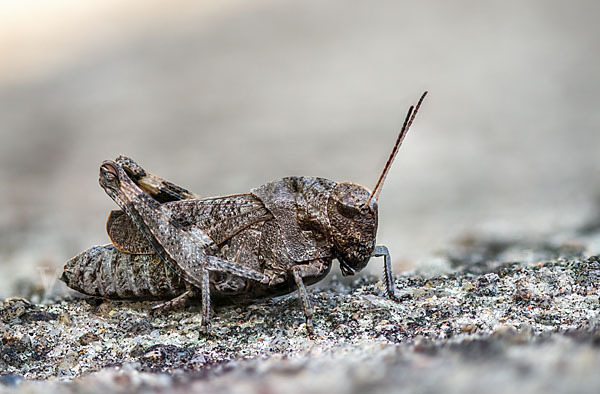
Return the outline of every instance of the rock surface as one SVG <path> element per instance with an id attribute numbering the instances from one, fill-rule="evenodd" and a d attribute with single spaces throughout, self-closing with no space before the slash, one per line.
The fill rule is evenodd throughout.
<path id="1" fill-rule="evenodd" d="M 598 275 L 596 255 L 600 255 L 600 215 L 591 218 L 599 205 L 600 51 L 595 50 L 600 32 L 598 1 L 472 2 L 352 2 L 339 0 L 190 2 L 126 1 L 52 2 L 52 7 L 35 7 L 40 1 L 0 2 L 2 25 L 0 75 L 0 297 L 21 296 L 0 303 L 0 392 L 186 392 L 190 391 L 265 392 L 402 392 L 429 393 L 600 392 L 598 373 Z M 381 201 L 378 241 L 390 247 L 398 275 L 396 284 L 403 301 L 397 304 L 385 300 L 378 278 L 363 278 L 354 283 L 337 281 L 314 290 L 316 338 L 306 338 L 299 302 L 293 295 L 253 306 L 218 310 L 209 335 L 200 334 L 198 307 L 151 317 L 149 303 L 106 302 L 48 293 L 66 260 L 91 245 L 108 242 L 103 230 L 108 212 L 117 206 L 98 187 L 98 164 L 123 152 L 157 174 L 206 196 L 245 192 L 266 182 L 291 175 L 314 175 L 373 186 L 382 168 L 405 110 L 425 88 L 432 91 L 386 182 Z M 436 260 L 427 256 L 464 232 L 475 234 Z M 573 238 L 558 234 L 591 219 Z M 496 231 L 496 237 L 480 239 L 484 230 Z"/>
<path id="2" fill-rule="evenodd" d="M 348 285 L 335 280 L 323 288 L 311 291 L 315 310 L 315 337 L 306 336 L 302 310 L 294 294 L 246 307 L 228 307 L 216 311 L 209 333 L 201 332 L 198 306 L 152 316 L 149 312 L 152 303 L 132 303 L 69 296 L 37 305 L 20 298 L 7 299 L 0 305 L 0 391 L 93 392 L 199 391 L 252 393 L 281 391 L 290 392 L 430 392 L 442 390 L 449 393 L 560 392 L 572 391 L 598 393 L 600 378 L 596 371 L 600 361 L 600 296 L 600 257 L 584 257 L 582 245 L 570 243 L 557 248 L 542 244 L 530 257 L 540 261 L 523 262 L 503 260 L 512 251 L 525 249 L 523 243 L 471 240 L 447 254 L 447 261 L 456 265 L 448 274 L 431 275 L 415 272 L 398 275 L 395 283 L 402 301 L 397 304 L 385 298 L 381 282 L 375 277 L 363 277 Z"/>

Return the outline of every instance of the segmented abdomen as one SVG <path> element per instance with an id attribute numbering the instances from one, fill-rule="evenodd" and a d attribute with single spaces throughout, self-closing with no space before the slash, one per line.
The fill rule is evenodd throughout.
<path id="1" fill-rule="evenodd" d="M 64 272 L 61 278 L 69 287 L 85 294 L 117 299 L 168 299 L 182 294 L 186 289 L 184 281 L 174 272 L 156 255 L 124 254 L 110 244 L 91 247 L 68 261 L 64 268 Z"/>

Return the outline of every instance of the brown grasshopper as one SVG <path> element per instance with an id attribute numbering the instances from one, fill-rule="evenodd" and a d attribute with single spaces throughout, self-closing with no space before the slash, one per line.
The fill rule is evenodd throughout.
<path id="1" fill-rule="evenodd" d="M 311 333 L 313 312 L 305 286 L 318 282 L 330 272 L 333 259 L 338 259 L 343 276 L 352 275 L 365 267 L 371 257 L 384 257 L 384 275 L 387 294 L 390 299 L 398 301 L 394 291 L 390 254 L 386 246 L 375 244 L 378 221 L 378 200 L 385 178 L 427 92 L 425 92 L 415 107 L 410 107 L 391 154 L 373 190 L 350 182 L 340 183 L 317 177 L 290 177 L 268 183 L 246 193 L 219 197 L 203 198 L 145 171 L 131 159 L 121 156 L 114 161 L 104 161 L 100 168 L 100 184 L 121 209 L 110 213 L 106 228 L 113 244 L 90 248 L 68 261 L 61 279 L 72 288 L 86 294 L 119 299 L 171 299 L 153 308 L 162 309 L 179 306 L 198 293 L 202 301 L 202 325 L 208 325 L 211 303 L 246 303 L 265 298 L 291 293 L 297 289 L 305 312 L 307 330 Z"/>

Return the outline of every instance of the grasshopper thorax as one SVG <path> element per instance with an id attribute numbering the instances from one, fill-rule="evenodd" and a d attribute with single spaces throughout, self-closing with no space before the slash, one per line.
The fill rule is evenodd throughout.
<path id="1" fill-rule="evenodd" d="M 344 276 L 353 274 L 366 266 L 374 250 L 378 221 L 376 200 L 370 199 L 371 193 L 366 187 L 350 182 L 343 182 L 336 185 L 331 192 L 327 204 L 328 217 L 330 225 L 330 235 L 334 254 L 340 263 L 340 267 Z"/>

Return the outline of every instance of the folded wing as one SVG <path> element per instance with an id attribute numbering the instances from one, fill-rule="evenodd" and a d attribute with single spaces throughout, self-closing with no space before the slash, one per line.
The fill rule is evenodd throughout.
<path id="1" fill-rule="evenodd" d="M 181 229 L 190 231 L 195 229 L 200 230 L 210 237 L 216 245 L 222 244 L 236 234 L 256 223 L 272 219 L 272 215 L 258 198 L 250 194 L 233 195 L 213 198 L 184 200 L 169 202 L 162 205 L 170 220 L 178 225 Z M 155 252 L 150 243 L 137 228 L 129 217 L 121 211 L 111 211 L 107 223 L 107 231 L 113 245 L 122 252 L 132 254 L 150 254 Z"/>

